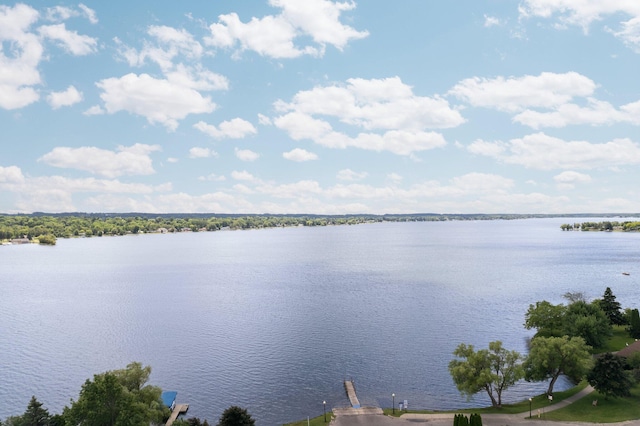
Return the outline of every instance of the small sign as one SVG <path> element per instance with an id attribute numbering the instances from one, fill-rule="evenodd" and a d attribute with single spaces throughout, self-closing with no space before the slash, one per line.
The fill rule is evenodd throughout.
<path id="1" fill-rule="evenodd" d="M 407 409 L 408 411 L 408 400 L 404 400 L 403 404 L 405 412 Z"/>

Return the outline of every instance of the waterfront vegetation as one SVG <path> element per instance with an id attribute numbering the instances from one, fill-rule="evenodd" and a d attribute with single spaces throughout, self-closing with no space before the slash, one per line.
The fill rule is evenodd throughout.
<path id="1" fill-rule="evenodd" d="M 472 220 L 505 220 L 554 217 L 564 217 L 568 215 L 484 214 L 396 214 L 374 215 L 369 214 L 351 215 L 283 215 L 258 214 L 168 214 L 128 213 L 64 213 L 56 214 L 34 213 L 32 214 L 0 215 L 0 241 L 8 242 L 15 239 L 25 239 L 42 244 L 55 244 L 57 238 L 114 236 L 149 233 L 202 232 L 209 231 L 273 228 L 278 227 L 348 225 L 378 222 L 408 222 L 431 221 Z M 628 225 L 629 230 L 640 230 L 640 222 L 623 222 L 637 224 L 635 229 Z M 563 225 L 562 230 L 575 229 L 575 225 Z M 587 215 L 572 215 L 578 217 Z M 604 222 L 616 224 L 619 222 Z"/>
<path id="2" fill-rule="evenodd" d="M 615 221 L 603 221 L 599 222 L 587 222 L 568 224 L 562 224 L 560 228 L 564 231 L 604 231 L 609 232 L 613 231 L 632 232 L 636 232 L 640 231 L 640 221 L 625 221 L 621 222 Z"/>

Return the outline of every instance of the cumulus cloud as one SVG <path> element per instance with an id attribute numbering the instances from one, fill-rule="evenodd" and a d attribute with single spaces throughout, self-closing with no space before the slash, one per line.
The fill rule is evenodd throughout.
<path id="1" fill-rule="evenodd" d="M 0 166 L 0 184 L 10 184 L 19 183 L 24 182 L 25 178 L 20 168 L 16 166 L 10 166 L 6 167 Z"/>
<path id="2" fill-rule="evenodd" d="M 236 180 L 243 181 L 254 181 L 255 177 L 250 173 L 246 171 L 234 171 L 231 173 L 231 177 Z"/>
<path id="3" fill-rule="evenodd" d="M 44 26 L 39 27 L 38 31 L 42 37 L 50 39 L 55 41 L 68 52 L 77 56 L 83 56 L 95 52 L 97 49 L 97 40 L 89 36 L 79 34 L 75 31 L 66 30 L 65 23 L 60 24 Z"/>
<path id="4" fill-rule="evenodd" d="M 513 139 L 508 142 L 488 142 L 479 140 L 471 144 L 468 148 L 470 152 L 489 156 L 511 164 L 518 164 L 529 168 L 542 170 L 565 169 L 589 169 L 608 168 L 640 164 L 640 146 L 629 139 L 617 139 L 604 143 L 592 143 L 585 141 L 569 141 L 549 136 L 543 133 L 536 133 L 521 138 Z"/>
<path id="5" fill-rule="evenodd" d="M 140 50 L 130 47 L 124 44 L 118 39 L 115 40 L 118 47 L 119 54 L 132 66 L 141 66 L 148 60 L 157 64 L 163 71 L 171 70 L 174 66 L 174 60 L 179 56 L 192 60 L 201 58 L 204 52 L 203 47 L 188 31 L 167 26 L 156 26 L 152 25 L 147 28 L 147 35 L 151 37 L 151 41 L 146 41 Z"/>
<path id="6" fill-rule="evenodd" d="M 488 28 L 494 26 L 498 26 L 502 23 L 501 22 L 499 18 L 493 16 L 489 16 L 485 14 L 484 17 L 484 27 Z"/>
<path id="7" fill-rule="evenodd" d="M 608 30 L 613 34 L 638 53 L 640 53 L 640 3 L 635 1 L 620 0 L 595 1 L 591 0 L 524 0 L 519 8 L 520 16 L 524 18 L 536 17 L 548 19 L 558 16 L 558 27 L 562 28 L 571 25 L 580 26 L 586 35 L 592 23 L 599 21 L 608 16 L 616 16 L 616 20 L 620 16 L 631 16 L 629 20 L 620 20 L 620 30 Z"/>
<path id="8" fill-rule="evenodd" d="M 310 161 L 318 159 L 317 154 L 310 152 L 300 148 L 296 148 L 288 152 L 284 152 L 282 155 L 285 159 L 292 161 L 299 162 L 303 162 Z"/>
<path id="9" fill-rule="evenodd" d="M 344 169 L 339 171 L 336 177 L 340 180 L 347 181 L 354 181 L 361 180 L 367 177 L 369 173 L 365 172 L 356 172 L 350 169 Z"/>
<path id="10" fill-rule="evenodd" d="M 574 189 L 576 184 L 585 183 L 591 182 L 591 177 L 590 175 L 577 172 L 573 171 L 565 171 L 553 177 L 554 181 L 556 182 L 559 189 Z"/>
<path id="11" fill-rule="evenodd" d="M 219 182 L 226 181 L 226 177 L 223 175 L 218 175 L 213 173 L 206 176 L 202 176 L 198 177 L 198 180 L 202 181 L 206 181 Z"/>
<path id="12" fill-rule="evenodd" d="M 166 79 L 158 79 L 146 74 L 135 74 L 131 73 L 119 78 L 110 78 L 99 81 L 96 85 L 103 91 L 100 95 L 107 113 L 112 114 L 120 111 L 124 111 L 145 117 L 150 124 L 159 123 L 163 125 L 169 130 L 174 131 L 178 126 L 178 121 L 190 114 L 210 113 L 217 107 L 210 97 L 204 97 L 196 90 Z"/>
<path id="13" fill-rule="evenodd" d="M 284 130 L 295 140 L 310 139 L 323 146 L 334 148 L 354 147 L 377 151 L 390 151 L 399 155 L 410 155 L 414 152 L 436 148 L 447 144 L 440 133 L 424 131 L 427 129 L 456 127 L 465 121 L 457 110 L 452 109 L 445 99 L 438 97 L 423 97 L 415 95 L 411 87 L 403 83 L 398 77 L 383 79 L 349 79 L 345 85 L 331 85 L 297 93 L 289 103 L 279 101 L 275 103 L 275 108 L 283 114 L 273 119 L 274 126 Z M 356 129 L 357 133 L 353 135 L 335 131 L 328 119 L 332 119 Z"/>
<path id="14" fill-rule="evenodd" d="M 575 97 L 586 97 L 591 95 L 597 87 L 592 80 L 576 72 L 569 72 L 561 74 L 548 72 L 544 72 L 537 76 L 528 75 L 521 77 L 498 77 L 490 79 L 475 77 L 463 80 L 454 86 L 448 93 L 474 106 L 491 108 L 508 112 L 518 112 L 530 107 L 539 108 L 550 108 L 567 103 Z"/>
<path id="15" fill-rule="evenodd" d="M 42 156 L 37 160 L 54 167 L 75 169 L 110 178 L 126 175 L 149 175 L 155 173 L 150 155 L 154 151 L 162 151 L 159 145 L 136 144 L 129 147 L 119 146 L 116 152 L 94 147 L 82 147 L 78 148 L 60 147 L 55 148 L 50 152 Z"/>
<path id="16" fill-rule="evenodd" d="M 82 101 L 83 97 L 82 93 L 77 90 L 74 86 L 69 86 L 65 91 L 59 92 L 52 92 L 47 98 L 48 103 L 50 104 L 53 109 L 57 109 L 61 107 L 67 106 L 71 106 Z"/>
<path id="17" fill-rule="evenodd" d="M 85 5 L 81 3 L 78 6 L 79 8 L 83 13 L 89 21 L 92 24 L 96 24 L 99 22 L 95 10 L 92 9 Z"/>
<path id="18" fill-rule="evenodd" d="M 195 147 L 189 149 L 189 157 L 192 158 L 202 158 L 217 157 L 218 153 L 214 151 L 209 148 Z"/>
<path id="19" fill-rule="evenodd" d="M 235 154 L 237 158 L 243 161 L 250 162 L 257 160 L 259 158 L 259 154 L 253 151 L 246 149 L 241 149 L 235 148 Z"/>
<path id="20" fill-rule="evenodd" d="M 12 7 L 0 4 L 0 107 L 9 110 L 22 108 L 39 100 L 39 95 L 35 87 L 41 83 L 38 67 L 43 55 L 44 49 L 38 36 L 30 31 L 31 26 L 39 19 L 38 11 L 29 6 L 20 3 Z M 10 44 L 12 47 L 8 53 L 4 51 Z"/>
<path id="21" fill-rule="evenodd" d="M 358 31 L 351 27 L 340 22 L 342 12 L 356 8 L 355 2 L 335 2 L 328 0 L 306 0 L 302 2 L 294 0 L 269 0 L 270 5 L 281 9 L 280 15 L 268 15 L 261 18 L 253 17 L 249 22 L 243 23 L 235 12 L 218 16 L 218 22 L 210 25 L 210 36 L 205 39 L 206 44 L 215 48 L 230 49 L 237 49 L 237 53 L 250 50 L 264 56 L 276 58 L 294 58 L 304 55 L 323 56 L 327 44 L 341 50 L 351 41 L 367 37 L 368 31 Z M 315 43 L 301 46 L 295 42 L 310 38 Z"/>
<path id="22" fill-rule="evenodd" d="M 221 122 L 217 127 L 202 121 L 197 122 L 193 127 L 213 138 L 218 139 L 240 139 L 252 134 L 256 134 L 257 131 L 253 125 L 249 122 L 240 118 L 235 118 L 231 120 Z"/>

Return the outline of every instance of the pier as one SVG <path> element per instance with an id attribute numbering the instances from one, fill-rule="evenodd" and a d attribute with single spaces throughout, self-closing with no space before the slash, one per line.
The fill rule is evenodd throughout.
<path id="1" fill-rule="evenodd" d="M 344 386 L 352 408 L 361 408 L 360 403 L 357 397 L 353 380 L 345 380 L 344 382 Z"/>
<path id="2" fill-rule="evenodd" d="M 166 426 L 171 426 L 175 421 L 180 414 L 186 413 L 190 405 L 186 404 L 175 404 L 171 415 L 167 421 L 165 425 Z"/>

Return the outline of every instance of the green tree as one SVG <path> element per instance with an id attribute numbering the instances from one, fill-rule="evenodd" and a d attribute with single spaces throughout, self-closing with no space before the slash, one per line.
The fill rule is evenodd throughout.
<path id="1" fill-rule="evenodd" d="M 43 404 L 37 400 L 35 396 L 33 396 L 28 404 L 25 412 L 19 416 L 13 416 L 7 419 L 7 426 L 50 426 L 51 417 L 47 409 L 43 408 Z"/>
<path id="2" fill-rule="evenodd" d="M 580 301 L 569 304 L 567 308 L 563 320 L 565 335 L 582 337 L 587 345 L 597 348 L 602 347 L 606 342 L 607 338 L 611 336 L 612 332 L 612 328 L 606 315 L 597 302 L 589 303 Z"/>
<path id="3" fill-rule="evenodd" d="M 599 300 L 599 304 L 601 308 L 609 319 L 610 324 L 615 325 L 621 325 L 625 324 L 624 316 L 621 311 L 621 307 L 620 303 L 616 301 L 616 297 L 613 294 L 611 289 L 607 287 L 603 295 L 603 298 Z"/>
<path id="4" fill-rule="evenodd" d="M 631 309 L 629 312 L 629 326 L 628 330 L 631 337 L 636 338 L 640 338 L 640 315 L 638 309 Z"/>
<path id="5" fill-rule="evenodd" d="M 588 383 L 592 386 L 599 392 L 605 395 L 605 398 L 612 397 L 619 397 L 630 396 L 630 390 L 633 384 L 629 374 L 625 369 L 625 360 L 621 357 L 609 353 L 605 353 L 596 359 L 594 367 L 587 376 Z"/>
<path id="6" fill-rule="evenodd" d="M 553 388 L 559 376 L 563 374 L 576 381 L 582 379 L 592 366 L 592 358 L 590 352 L 590 348 L 581 337 L 564 337 L 535 337 L 531 342 L 530 352 L 523 365 L 525 374 L 524 376 L 527 381 L 540 381 L 549 380 L 547 395 L 553 395 Z"/>
<path id="7" fill-rule="evenodd" d="M 255 426 L 255 421 L 247 411 L 247 410 L 237 406 L 231 406 L 224 411 L 221 416 L 217 425 L 220 426 Z"/>
<path id="8" fill-rule="evenodd" d="M 554 305 L 547 301 L 540 301 L 530 305 L 525 316 L 525 328 L 530 329 L 537 329 L 536 336 L 543 336 L 547 337 L 554 336 L 559 337 L 563 335 L 563 320 L 566 309 L 565 305 Z"/>
<path id="9" fill-rule="evenodd" d="M 78 400 L 72 403 L 70 407 L 65 407 L 63 413 L 67 425 L 106 426 L 147 426 L 151 423 L 162 423 L 163 418 L 168 417 L 168 409 L 162 404 L 160 387 L 145 385 L 150 373 L 150 367 L 144 367 L 139 363 L 130 363 L 126 369 L 111 371 L 95 375 L 93 381 L 87 380 L 82 387 Z"/>
<path id="10" fill-rule="evenodd" d="M 505 350 L 499 340 L 489 344 L 489 349 L 475 351 L 472 345 L 460 344 L 453 353 L 456 357 L 461 358 L 450 361 L 448 368 L 455 384 L 459 391 L 469 397 L 483 390 L 486 391 L 491 400 L 492 406 L 501 408 L 503 391 L 510 387 L 523 377 L 524 373 L 521 363 L 521 356 L 518 352 Z"/>

